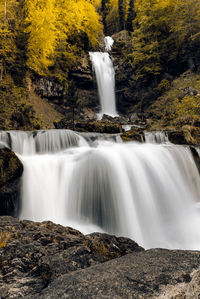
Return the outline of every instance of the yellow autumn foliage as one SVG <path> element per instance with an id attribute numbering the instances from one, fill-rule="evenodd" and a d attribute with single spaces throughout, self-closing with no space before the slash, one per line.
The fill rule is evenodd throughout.
<path id="1" fill-rule="evenodd" d="M 0 0 L 0 66 L 1 70 L 0 79 L 2 79 L 4 71 L 5 71 L 5 64 L 8 63 L 12 63 L 15 49 L 15 33 L 13 29 L 15 28 L 16 30 L 16 14 L 18 3 L 14 0 L 10 0 L 8 1 L 4 0 Z"/>
<path id="2" fill-rule="evenodd" d="M 102 27 L 99 16 L 93 4 L 88 0 L 26 0 L 27 16 L 26 20 L 27 28 L 26 30 L 29 35 L 28 44 L 28 66 L 36 72 L 42 75 L 48 71 L 48 67 L 54 65 L 56 59 L 56 55 L 60 56 L 61 54 L 68 59 L 73 59 L 75 51 L 83 46 L 81 43 L 76 44 L 76 37 L 78 41 L 81 41 L 77 37 L 84 34 L 87 38 L 91 46 L 95 46 L 98 41 L 99 36 L 102 34 Z"/>

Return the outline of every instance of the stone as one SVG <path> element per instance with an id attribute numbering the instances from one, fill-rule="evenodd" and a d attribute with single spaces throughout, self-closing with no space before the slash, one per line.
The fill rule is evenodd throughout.
<path id="1" fill-rule="evenodd" d="M 176 144 L 186 144 L 188 143 L 186 139 L 183 131 L 181 130 L 176 130 L 172 131 L 169 131 L 168 134 L 169 141 Z"/>
<path id="2" fill-rule="evenodd" d="M 132 127 L 131 130 L 129 130 L 120 135 L 123 141 L 128 142 L 128 141 L 132 141 L 143 142 L 144 140 L 144 134 L 143 132 L 144 130 L 140 128 Z"/>
<path id="3" fill-rule="evenodd" d="M 89 121 L 84 119 L 85 120 L 74 120 L 74 122 L 65 118 L 59 122 L 55 122 L 54 124 L 57 130 L 58 129 L 71 129 L 80 132 L 86 132 L 105 133 L 114 134 L 121 133 L 122 131 L 122 127 L 120 123 L 108 121 L 100 120 Z"/>
<path id="4" fill-rule="evenodd" d="M 200 251 L 156 249 L 145 250 L 133 241 L 127 238 L 112 236 L 107 234 L 95 233 L 85 236 L 75 229 L 55 224 L 49 221 L 37 223 L 5 216 L 0 218 L 0 295 L 2 299 L 11 298 L 41 299 L 68 298 L 149 298 L 158 298 L 162 299 L 173 298 L 198 298 L 200 291 Z"/>
<path id="5" fill-rule="evenodd" d="M 62 276 L 51 282 L 47 288 L 43 290 L 38 298 L 46 299 L 47 298 L 135 298 L 158 298 L 163 298 L 162 294 L 170 288 L 177 287 L 176 296 L 184 295 L 192 291 L 190 297 L 179 297 L 182 298 L 198 298 L 193 296 L 194 293 L 192 287 L 196 289 L 195 293 L 199 294 L 200 288 L 199 284 L 200 280 L 199 275 L 193 280 L 193 272 L 199 268 L 200 264 L 200 252 L 175 250 L 157 249 L 151 249 L 151 250 L 136 252 L 99 264 L 92 266 L 88 268 L 69 273 Z M 182 286 L 184 285 L 185 287 L 184 292 Z"/>
<path id="6" fill-rule="evenodd" d="M 2 149 L 0 149 L 0 215 L 6 215 L 17 216 L 19 212 L 20 206 L 20 179 L 22 175 L 23 171 L 23 166 L 21 162 L 15 154 L 10 149 L 6 148 Z"/>
<path id="7" fill-rule="evenodd" d="M 2 299 L 7 298 L 38 298 L 40 293 L 51 283 L 55 280 L 64 275 L 72 273 L 81 269 L 85 269 L 123 255 L 134 252 L 139 252 L 144 250 L 133 241 L 127 238 L 119 238 L 105 234 L 93 234 L 86 236 L 73 228 L 57 225 L 49 221 L 41 223 L 36 223 L 24 220 L 20 221 L 11 217 L 0 217 L 0 294 Z"/>
<path id="8" fill-rule="evenodd" d="M 190 149 L 192 153 L 193 157 L 199 172 L 200 174 L 200 154 L 198 152 L 196 147 L 194 146 L 190 146 Z"/>

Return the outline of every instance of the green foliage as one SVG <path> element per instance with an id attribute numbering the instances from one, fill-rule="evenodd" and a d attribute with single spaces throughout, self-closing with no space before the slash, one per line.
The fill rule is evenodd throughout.
<path id="1" fill-rule="evenodd" d="M 148 110 L 149 116 L 154 119 L 154 123 L 162 127 L 174 127 L 181 128 L 186 125 L 199 126 L 200 122 L 200 75 L 194 74 L 190 72 L 186 72 L 179 78 L 173 81 L 173 82 L 166 92 L 159 98 L 155 102 Z"/>
<path id="2" fill-rule="evenodd" d="M 16 36 L 16 30 L 17 26 L 15 21 L 17 8 L 18 5 L 16 1 L 12 0 L 8 1 L 4 0 L 0 0 L 0 66 L 1 70 L 0 79 L 1 81 L 7 70 L 7 67 L 14 62 L 16 50 L 15 38 Z"/>
<path id="3" fill-rule="evenodd" d="M 133 42 L 133 52 L 132 56 L 136 70 L 137 79 L 144 81 L 159 79 L 163 72 L 164 71 L 174 73 L 183 71 L 188 68 L 195 69 L 200 52 L 199 44 L 200 42 L 200 2 L 195 0 L 179 0 L 175 1 L 169 0 L 136 0 L 136 17 L 133 24 L 134 25 Z"/>
<path id="4" fill-rule="evenodd" d="M 27 93 L 24 87 L 20 87 L 15 85 L 12 79 L 7 75 L 4 80 L 0 81 L 0 130 L 17 129 L 25 129 L 29 130 L 34 129 L 39 129 L 39 124 L 31 105 L 28 105 L 26 101 Z"/>

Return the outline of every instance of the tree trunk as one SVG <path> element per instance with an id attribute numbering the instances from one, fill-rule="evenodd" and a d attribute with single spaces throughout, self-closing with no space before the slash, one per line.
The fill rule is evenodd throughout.
<path id="1" fill-rule="evenodd" d="M 124 4 L 124 0 L 118 0 L 119 17 L 119 26 L 120 30 L 124 30 L 125 28 L 125 19 Z"/>
<path id="2" fill-rule="evenodd" d="M 132 32 L 133 30 L 133 21 L 136 15 L 135 12 L 134 8 L 135 0 L 130 0 L 129 4 L 128 13 L 126 25 L 126 28 L 127 30 Z"/>
<path id="3" fill-rule="evenodd" d="M 6 0 L 5 0 L 4 5 L 4 13 L 5 21 L 6 23 L 7 15 L 7 4 Z"/>
<path id="4" fill-rule="evenodd" d="M 110 0 L 102 0 L 101 5 L 101 9 L 103 22 L 104 30 L 104 34 L 107 35 L 107 25 L 106 18 L 108 13 L 107 4 L 109 1 Z"/>
<path id="5" fill-rule="evenodd" d="M 3 79 L 3 75 L 4 69 L 3 64 L 3 60 L 1 60 L 0 69 L 0 81 L 4 80 Z"/>

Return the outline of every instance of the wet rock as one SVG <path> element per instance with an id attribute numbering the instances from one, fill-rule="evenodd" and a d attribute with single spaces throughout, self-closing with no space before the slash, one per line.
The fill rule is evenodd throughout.
<path id="1" fill-rule="evenodd" d="M 129 130 L 125 132 L 122 134 L 121 135 L 122 140 L 126 142 L 128 141 L 132 141 L 143 142 L 144 140 L 144 135 L 143 131 L 145 130 L 138 128 L 132 127 L 131 130 Z"/>
<path id="2" fill-rule="evenodd" d="M 20 180 L 23 170 L 23 166 L 21 162 L 18 158 L 10 149 L 6 148 L 2 149 L 0 149 L 0 215 L 6 215 L 17 216 L 19 212 L 20 204 Z"/>
<path id="3" fill-rule="evenodd" d="M 107 121 L 99 120 L 94 121 L 80 120 L 81 121 L 75 120 L 73 123 L 70 119 L 70 122 L 69 120 L 65 118 L 60 121 L 61 122 L 54 123 L 54 124 L 57 129 L 71 129 L 80 132 L 88 132 L 105 133 L 114 134 L 122 132 L 122 127 L 120 123 L 115 123 Z"/>
<path id="4" fill-rule="evenodd" d="M 175 131 L 169 131 L 168 134 L 169 141 L 176 144 L 186 144 L 188 143 L 185 137 L 185 135 L 183 131 L 181 130 L 177 130 Z"/>
<path id="5" fill-rule="evenodd" d="M 190 149 L 192 153 L 193 157 L 199 171 L 200 174 L 200 156 L 198 152 L 196 147 L 194 146 L 190 146 Z"/>

